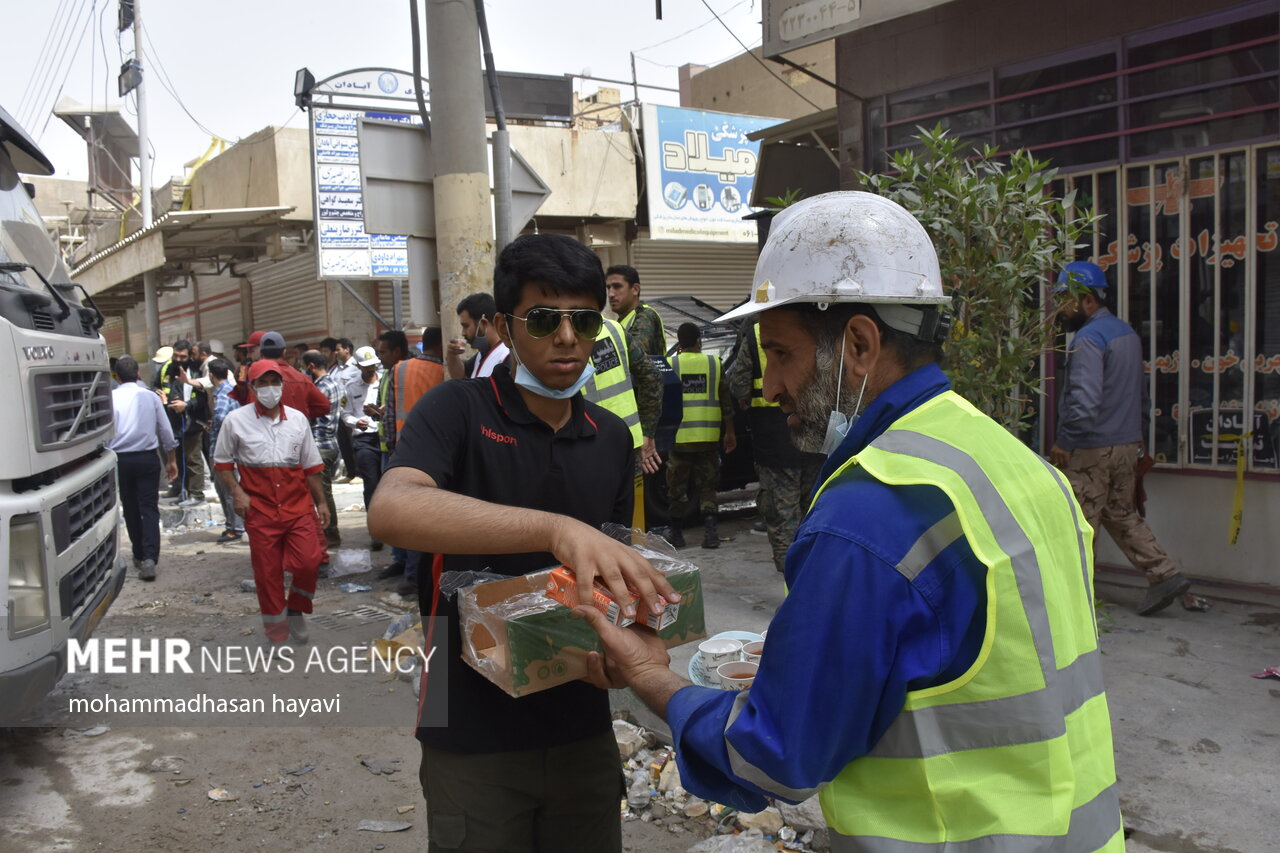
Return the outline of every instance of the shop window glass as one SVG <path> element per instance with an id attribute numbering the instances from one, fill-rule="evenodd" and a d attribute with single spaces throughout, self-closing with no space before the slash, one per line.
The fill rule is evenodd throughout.
<path id="1" fill-rule="evenodd" d="M 1027 120 L 1114 102 L 1117 95 L 1117 81 L 1115 77 L 1107 79 L 1030 95 L 1002 102 L 997 105 L 997 122 L 1004 123 Z M 1113 72 L 1115 68 L 1116 57 L 1113 53 L 1008 76 L 998 81 L 998 98 L 1024 92 L 1031 92 L 1049 87 Z"/>
<path id="2" fill-rule="evenodd" d="M 1216 298 L 1216 270 L 1220 261 L 1215 251 L 1218 240 L 1215 199 L 1218 177 L 1215 171 L 1215 158 L 1211 156 L 1190 161 L 1187 196 L 1190 240 L 1177 242 L 1173 248 L 1179 263 L 1186 265 L 1188 273 L 1189 341 L 1188 357 L 1189 381 L 1189 461 L 1193 464 L 1213 464 L 1216 460 L 1216 436 L 1218 431 L 1213 417 L 1216 387 L 1216 341 L 1218 308 Z"/>
<path id="3" fill-rule="evenodd" d="M 1256 279 L 1255 312 L 1255 346 L 1253 364 L 1255 375 L 1255 410 L 1263 416 L 1261 436 L 1255 435 L 1253 446 L 1253 466 L 1264 470 L 1277 468 L 1277 452 L 1280 448 L 1280 251 L 1276 250 L 1276 228 L 1272 226 L 1280 221 L 1280 149 L 1273 148 L 1257 152 L 1256 191 L 1257 252 L 1255 258 Z"/>
<path id="4" fill-rule="evenodd" d="M 1128 230 L 1122 255 L 1123 261 L 1128 267 L 1129 292 L 1128 309 L 1129 322 L 1143 340 L 1144 368 L 1148 380 L 1154 368 L 1151 360 L 1153 323 L 1152 316 L 1152 268 L 1150 262 L 1149 232 L 1151 219 L 1149 167 L 1143 166 L 1127 169 L 1127 210 Z M 1149 448 L 1155 446 L 1149 433 L 1146 439 Z M 1147 259 L 1143 257 L 1144 247 L 1146 243 Z"/>
<path id="5" fill-rule="evenodd" d="M 1276 63 L 1277 45 L 1269 44 L 1165 66 L 1132 75 L 1130 79 L 1130 94 L 1136 97 L 1250 74 L 1279 67 Z M 1137 67 L 1199 53 L 1272 35 L 1280 31 L 1276 16 L 1272 14 L 1176 36 L 1165 40 L 1131 47 L 1127 56 L 1127 67 Z"/>
<path id="6" fill-rule="evenodd" d="M 1143 255 L 1138 268 L 1148 267 L 1153 273 L 1154 328 L 1151 333 L 1154 346 L 1153 374 L 1155 382 L 1152 410 L 1153 452 L 1157 460 L 1172 463 L 1179 462 L 1179 375 L 1182 359 L 1179 349 L 1180 334 L 1179 259 L 1172 257 L 1170 249 L 1179 236 L 1181 208 L 1176 192 L 1183 175 L 1179 164 L 1160 164 L 1155 167 L 1155 182 L 1152 196 L 1151 213 L 1155 226 L 1154 242 L 1139 239 Z"/>

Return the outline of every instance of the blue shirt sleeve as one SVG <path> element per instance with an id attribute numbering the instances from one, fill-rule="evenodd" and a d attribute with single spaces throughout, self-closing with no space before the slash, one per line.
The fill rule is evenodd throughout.
<path id="1" fill-rule="evenodd" d="M 787 558 L 802 560 L 805 567 L 770 626 L 760 670 L 752 688 L 744 694 L 694 687 L 681 689 L 669 703 L 668 718 L 675 736 L 683 786 L 709 799 L 756 812 L 765 806 L 764 795 L 798 803 L 837 775 L 844 764 L 868 752 L 901 709 L 909 680 L 942 669 L 937 615 L 904 577 L 856 544 L 826 533 L 798 540 Z M 739 694 L 744 697 L 735 719 L 729 721 Z"/>
<path id="2" fill-rule="evenodd" d="M 802 531 L 787 556 L 790 591 L 771 623 L 757 678 L 748 692 L 736 693 L 692 686 L 678 691 L 667 706 L 684 787 L 705 798 L 755 812 L 764 807 L 766 796 L 799 803 L 834 778 L 846 764 L 869 753 L 901 711 L 907 691 L 951 680 L 969 668 L 975 660 L 985 625 L 985 571 L 962 536 L 952 543 L 911 580 L 895 568 L 919 535 L 950 510 L 950 502 L 936 501 L 930 511 L 903 522 L 902 512 L 914 504 L 896 505 L 892 489 L 876 496 L 884 514 L 872 520 L 844 501 L 835 515 L 854 519 L 842 528 L 825 525 Z"/>

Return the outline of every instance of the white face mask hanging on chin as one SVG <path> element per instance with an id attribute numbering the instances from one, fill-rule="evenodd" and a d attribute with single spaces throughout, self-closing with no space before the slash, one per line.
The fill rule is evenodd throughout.
<path id="1" fill-rule="evenodd" d="M 852 415 L 847 418 L 839 409 L 841 388 L 845 370 L 843 360 L 845 339 L 847 334 L 847 326 L 842 336 L 837 362 L 838 377 L 835 407 L 830 413 L 821 451 L 822 455 L 829 456 L 837 449 L 857 421 L 860 415 L 861 405 L 869 373 L 864 376 Z"/>
<path id="2" fill-rule="evenodd" d="M 530 370 L 525 366 L 516 349 L 513 335 L 510 349 L 517 362 L 517 369 L 513 379 L 515 384 L 526 389 L 539 396 L 551 399 L 570 399 L 579 392 L 595 373 L 595 367 L 592 361 L 588 360 L 578 379 L 570 387 L 563 389 L 553 389 L 538 380 Z"/>

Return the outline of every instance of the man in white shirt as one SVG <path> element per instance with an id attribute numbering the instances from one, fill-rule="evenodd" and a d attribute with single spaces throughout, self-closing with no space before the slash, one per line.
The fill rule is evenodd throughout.
<path id="1" fill-rule="evenodd" d="M 341 410 L 341 422 L 352 431 L 352 441 L 357 471 L 362 481 L 364 501 L 367 508 L 381 476 L 382 458 L 378 430 L 378 423 L 365 413 L 365 405 L 377 405 L 381 373 L 381 362 L 373 347 L 365 346 L 357 349 L 352 360 L 361 373 L 356 379 L 348 383 Z M 382 549 L 381 543 L 375 541 L 371 547 L 374 551 Z"/>
<path id="2" fill-rule="evenodd" d="M 465 297 L 458 305 L 457 310 L 463 338 L 450 339 L 445 359 L 446 375 L 451 379 L 489 377 L 496 366 L 506 361 L 510 350 L 501 340 L 493 320 L 496 306 L 493 294 L 482 292 Z M 463 362 L 462 355 L 468 345 L 477 351 L 471 360 Z"/>
<path id="3" fill-rule="evenodd" d="M 160 543 L 160 527 L 157 486 L 160 472 L 159 449 L 163 448 L 167 457 L 165 473 L 170 483 L 178 477 L 175 449 L 178 444 L 158 395 L 138 381 L 138 365 L 132 357 L 125 355 L 116 360 L 116 373 L 120 384 L 111 392 L 116 432 L 108 447 L 117 453 L 119 494 L 133 553 L 133 562 L 141 580 L 155 580 Z"/>

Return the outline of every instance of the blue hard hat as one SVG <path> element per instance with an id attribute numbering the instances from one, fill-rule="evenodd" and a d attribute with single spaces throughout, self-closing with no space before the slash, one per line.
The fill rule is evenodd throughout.
<path id="1" fill-rule="evenodd" d="M 1058 279 L 1059 285 L 1054 292 L 1061 292 L 1067 289 L 1070 284 L 1078 288 L 1083 286 L 1095 290 L 1104 290 L 1109 286 L 1102 270 L 1094 263 L 1086 261 L 1076 261 L 1066 265 Z"/>

